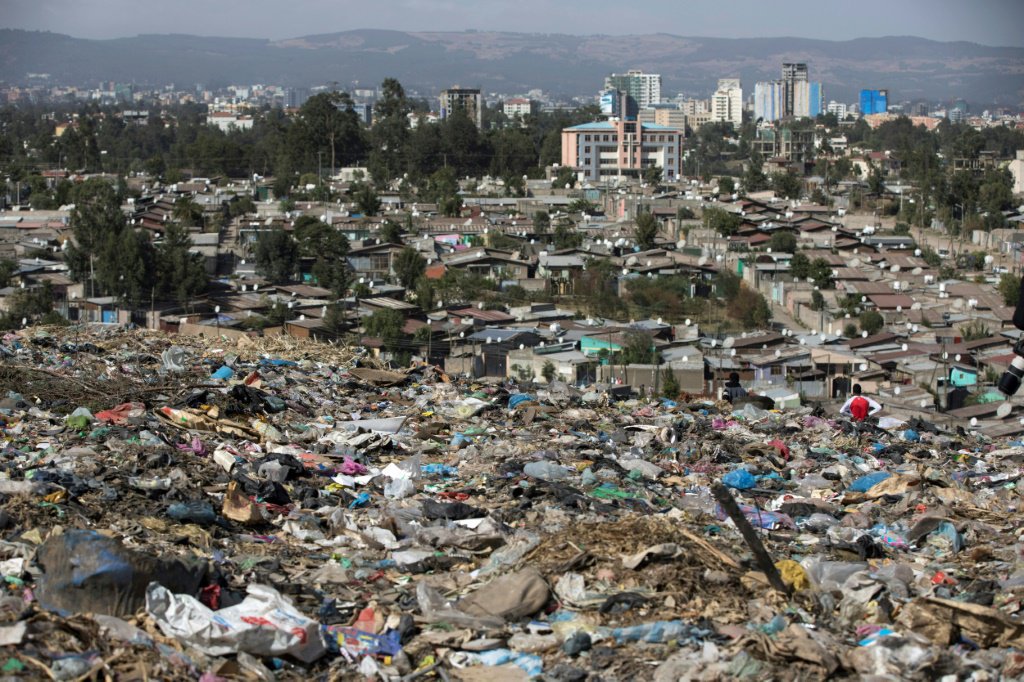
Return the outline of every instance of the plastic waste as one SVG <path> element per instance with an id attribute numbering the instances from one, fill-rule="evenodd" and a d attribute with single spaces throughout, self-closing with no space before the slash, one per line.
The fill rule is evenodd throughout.
<path id="1" fill-rule="evenodd" d="M 655 621 L 627 627 L 617 628 L 603 628 L 598 631 L 609 636 L 619 644 L 631 642 L 663 643 L 675 640 L 681 640 L 700 639 L 711 634 L 711 631 L 702 631 L 679 620 L 670 621 Z"/>
<path id="2" fill-rule="evenodd" d="M 222 380 L 230 380 L 234 375 L 234 370 L 226 365 L 223 365 L 212 373 L 210 377 L 211 379 Z"/>
<path id="3" fill-rule="evenodd" d="M 518 393 L 520 394 L 515 394 L 509 397 L 508 403 L 508 407 L 513 410 L 523 403 L 536 400 L 532 395 L 524 393 Z"/>
<path id="4" fill-rule="evenodd" d="M 871 489 L 874 485 L 891 477 L 892 473 L 884 471 L 877 471 L 858 478 L 851 483 L 847 489 L 852 492 L 864 493 Z"/>
<path id="5" fill-rule="evenodd" d="M 753 488 L 756 484 L 756 479 L 747 469 L 738 468 L 726 474 L 722 478 L 722 483 L 731 488 L 742 490 Z"/>
<path id="6" fill-rule="evenodd" d="M 216 522 L 217 515 L 209 501 L 201 500 L 191 502 L 171 504 L 168 508 L 167 513 L 171 518 L 184 523 L 195 523 L 201 525 L 206 525 Z"/>
<path id="7" fill-rule="evenodd" d="M 543 459 L 543 461 L 531 462 L 527 463 L 523 469 L 524 474 L 531 477 L 547 481 L 556 481 L 563 480 L 568 477 L 569 473 L 568 469 L 552 462 Z"/>
<path id="8" fill-rule="evenodd" d="M 539 655 L 515 652 L 509 649 L 501 648 L 470 655 L 471 660 L 486 666 L 497 666 L 511 664 L 520 668 L 531 678 L 540 676 L 543 672 L 543 661 Z"/>
<path id="9" fill-rule="evenodd" d="M 146 590 L 145 599 L 146 611 L 155 621 L 164 634 L 211 656 L 221 656 L 245 652 L 264 657 L 290 655 L 308 664 L 323 656 L 327 650 L 321 632 L 320 624 L 299 613 L 288 599 L 269 586 L 254 584 L 247 585 L 247 597 L 239 604 L 213 611 L 188 594 L 175 594 L 157 583 L 151 583 Z"/>
<path id="10" fill-rule="evenodd" d="M 116 616 L 131 616 L 142 606 L 147 586 L 159 584 L 184 593 L 196 593 L 205 574 L 205 563 L 172 558 L 161 558 L 129 550 L 118 540 L 93 531 L 74 529 L 49 538 L 39 549 L 38 560 L 43 569 L 36 594 L 42 608 L 62 614 L 93 612 Z"/>
<path id="11" fill-rule="evenodd" d="M 417 491 L 414 482 L 409 478 L 399 478 L 387 482 L 384 487 L 384 496 L 389 499 L 403 499 L 412 495 Z"/>

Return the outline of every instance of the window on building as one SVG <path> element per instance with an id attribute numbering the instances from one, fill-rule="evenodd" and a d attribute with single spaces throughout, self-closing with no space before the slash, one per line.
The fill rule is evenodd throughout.
<path id="1" fill-rule="evenodd" d="M 586 146 L 584 150 L 585 153 L 589 154 L 591 151 L 591 146 Z"/>

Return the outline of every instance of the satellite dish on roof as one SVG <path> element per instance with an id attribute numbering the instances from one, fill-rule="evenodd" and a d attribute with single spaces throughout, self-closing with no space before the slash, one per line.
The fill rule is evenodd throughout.
<path id="1" fill-rule="evenodd" d="M 734 337 L 730 336 L 724 340 L 722 344 L 723 348 L 732 348 L 735 342 Z"/>
<path id="2" fill-rule="evenodd" d="M 704 266 L 707 262 L 707 258 L 704 256 L 700 256 L 697 262 L 698 266 Z"/>
<path id="3" fill-rule="evenodd" d="M 852 258 L 847 262 L 847 266 L 851 268 L 856 268 L 860 267 L 861 263 L 860 258 Z"/>
<path id="4" fill-rule="evenodd" d="M 900 271 L 901 267 L 897 264 L 895 264 L 890 267 L 890 272 L 895 273 L 901 272 Z"/>
<path id="5" fill-rule="evenodd" d="M 1004 402 L 997 408 L 996 413 L 997 418 L 1003 419 L 1010 415 L 1012 411 L 1012 406 L 1009 402 Z"/>
<path id="6" fill-rule="evenodd" d="M 899 386 L 898 386 L 893 389 L 893 391 L 894 395 L 898 396 L 901 392 L 901 390 Z"/>
<path id="7" fill-rule="evenodd" d="M 912 274 L 916 276 L 921 275 L 923 271 L 921 267 L 915 267 L 911 272 Z"/>
<path id="8" fill-rule="evenodd" d="M 638 260 L 636 256 L 629 256 L 631 257 L 627 258 L 626 265 L 631 267 L 637 264 Z"/>
<path id="9" fill-rule="evenodd" d="M 920 310 L 922 307 L 920 302 L 914 302 L 911 307 L 911 310 Z"/>

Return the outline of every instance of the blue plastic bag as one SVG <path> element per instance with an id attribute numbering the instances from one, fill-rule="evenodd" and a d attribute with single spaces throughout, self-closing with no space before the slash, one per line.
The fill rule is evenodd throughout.
<path id="1" fill-rule="evenodd" d="M 878 483 L 892 477 L 890 472 L 879 471 L 868 474 L 857 479 L 850 484 L 847 491 L 864 493 Z"/>
<path id="2" fill-rule="evenodd" d="M 223 365 L 213 373 L 210 378 L 213 379 L 227 380 L 232 378 L 234 376 L 234 372 L 231 368 L 226 365 Z"/>
<path id="3" fill-rule="evenodd" d="M 722 478 L 722 483 L 728 487 L 740 490 L 746 490 L 752 488 L 756 485 L 756 479 L 751 473 L 744 469 L 738 468 L 726 474 Z"/>

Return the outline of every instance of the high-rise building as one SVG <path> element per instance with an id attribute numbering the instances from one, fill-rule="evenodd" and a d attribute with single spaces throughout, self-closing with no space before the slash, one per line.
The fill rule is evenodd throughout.
<path id="1" fill-rule="evenodd" d="M 781 119 L 784 115 L 783 83 L 779 81 L 770 81 L 755 83 L 754 100 L 754 114 L 755 120 L 774 121 Z"/>
<path id="2" fill-rule="evenodd" d="M 683 130 L 621 119 L 602 122 L 587 123 L 562 130 L 562 165 L 574 168 L 582 179 L 593 182 L 609 180 L 620 177 L 640 177 L 646 168 L 652 166 L 661 167 L 664 181 L 675 182 L 681 172 Z"/>
<path id="3" fill-rule="evenodd" d="M 847 114 L 847 105 L 833 100 L 828 103 L 826 110 L 827 112 L 836 116 L 838 120 L 842 120 L 846 118 Z"/>
<path id="4" fill-rule="evenodd" d="M 783 102 L 783 117 L 798 115 L 796 105 L 798 84 L 808 82 L 808 68 L 806 63 L 783 63 L 782 68 Z"/>
<path id="5" fill-rule="evenodd" d="M 719 122 L 730 122 L 737 131 L 742 126 L 742 109 L 743 99 L 740 78 L 727 78 L 718 80 L 718 87 L 711 99 L 711 105 L 712 121 Z"/>
<path id="6" fill-rule="evenodd" d="M 820 82 L 798 81 L 793 85 L 793 110 L 787 115 L 798 118 L 815 118 L 824 111 L 823 89 Z"/>
<path id="7" fill-rule="evenodd" d="M 482 101 L 480 89 L 471 89 L 456 86 L 440 92 L 440 114 L 442 119 L 448 118 L 455 110 L 463 110 L 478 128 L 482 128 Z"/>
<path id="8" fill-rule="evenodd" d="M 295 88 L 288 88 L 286 91 L 284 101 L 285 107 L 290 108 L 299 108 L 310 98 L 311 94 L 309 88 L 301 87 L 297 87 Z"/>
<path id="9" fill-rule="evenodd" d="M 613 74 L 605 78 L 604 90 L 614 89 L 624 93 L 634 101 L 637 109 L 643 109 L 661 102 L 661 74 L 647 74 L 637 70 L 631 70 L 624 74 Z"/>
<path id="10" fill-rule="evenodd" d="M 888 112 L 888 90 L 878 90 L 862 89 L 860 92 L 860 109 L 862 115 L 876 114 Z"/>

